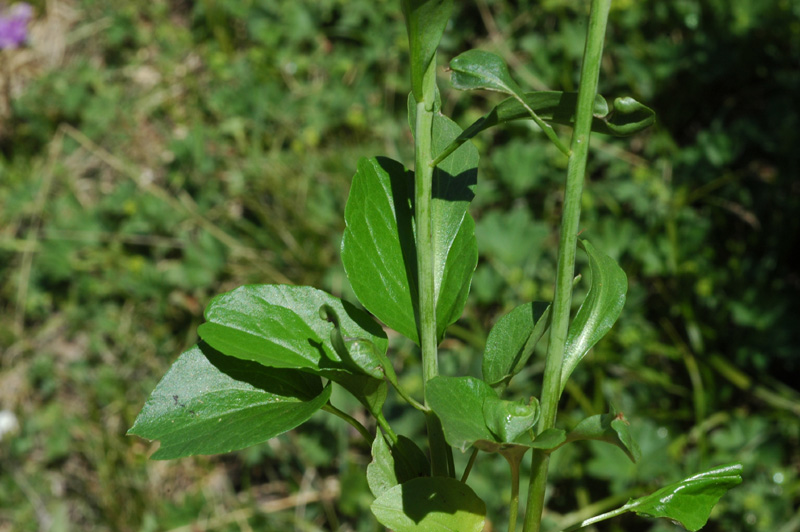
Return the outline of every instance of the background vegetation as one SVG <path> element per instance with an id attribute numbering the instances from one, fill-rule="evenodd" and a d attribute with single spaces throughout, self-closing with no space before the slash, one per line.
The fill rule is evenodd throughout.
<path id="1" fill-rule="evenodd" d="M 15 416 L 19 426 L 0 439 L 0 531 L 376 530 L 362 473 L 369 453 L 340 422 L 319 413 L 311 427 L 235 454 L 164 462 L 147 461 L 151 444 L 125 435 L 147 395 L 182 349 L 193 344 L 204 306 L 213 295 L 244 283 L 307 283 L 347 297 L 349 291 L 338 258 L 344 204 L 357 156 L 381 154 L 411 162 L 405 115 L 407 46 L 399 6 L 394 1 L 336 0 L 38 0 L 28 48 L 3 52 L 0 98 L 0 409 Z M 610 97 L 629 94 L 657 109 L 660 124 L 646 134 L 622 141 L 597 136 L 584 201 L 584 235 L 621 262 L 630 279 L 629 301 L 616 327 L 574 375 L 560 420 L 565 426 L 613 405 L 630 419 L 643 450 L 642 462 L 623 471 L 604 459 L 614 448 L 575 445 L 556 453 L 548 520 L 555 526 L 576 519 L 571 510 L 597 500 L 608 506 L 705 467 L 736 459 L 745 463 L 745 483 L 724 497 L 709 531 L 800 531 L 800 279 L 796 248 L 800 238 L 800 114 L 800 4 L 790 0 L 677 0 L 669 2 L 616 0 L 612 9 L 601 93 Z M 475 374 L 487 327 L 517 303 L 551 297 L 564 160 L 538 133 L 521 124 L 520 131 L 481 136 L 482 168 L 475 204 L 481 260 L 474 281 L 469 310 L 444 346 L 443 374 Z M 581 52 L 586 1 L 479 0 L 460 4 L 443 43 L 443 61 L 472 46 L 503 54 L 525 86 L 573 89 Z M 494 484 L 508 469 L 498 460 L 483 459 L 472 477 L 477 492 L 495 509 L 509 496 Z M 456 94 L 441 71 L 444 102 L 466 126 L 495 100 Z M 604 523 L 597 531 L 670 531 L 674 525 L 630 518 Z M 541 358 L 515 383 L 538 395 Z M 411 346 L 398 341 L 396 364 L 412 369 L 417 362 Z M 400 421 L 410 433 L 421 428 L 413 417 Z M 507 517 L 491 515 L 497 530 Z"/>

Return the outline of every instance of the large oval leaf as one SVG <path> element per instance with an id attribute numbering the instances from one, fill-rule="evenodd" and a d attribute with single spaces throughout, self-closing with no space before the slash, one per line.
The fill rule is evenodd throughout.
<path id="1" fill-rule="evenodd" d="M 561 386 L 562 392 L 571 373 L 586 354 L 613 326 L 620 314 L 625 303 L 627 288 L 627 278 L 624 272 L 613 259 L 595 249 L 588 241 L 584 240 L 579 244 L 588 254 L 592 280 L 590 289 L 575 318 L 569 327 L 561 374 Z"/>
<path id="2" fill-rule="evenodd" d="M 295 370 L 267 368 L 259 364 L 223 355 L 206 345 L 200 344 L 181 354 L 153 391 L 128 433 L 152 440 L 160 440 L 161 446 L 152 457 L 156 459 L 170 459 L 193 455 L 222 453 L 244 448 L 262 442 L 296 427 L 307 420 L 329 400 L 330 386 L 323 388 L 319 377 Z"/>
<path id="3" fill-rule="evenodd" d="M 358 169 L 353 179 L 345 210 L 346 227 L 342 241 L 341 254 L 345 272 L 358 299 L 367 309 L 388 326 L 418 343 L 418 330 L 416 316 L 418 306 L 417 267 L 413 214 L 414 176 L 399 163 L 387 158 L 361 159 L 358 163 Z"/>
<path id="4" fill-rule="evenodd" d="M 341 333 L 350 338 L 359 338 L 370 342 L 374 349 L 365 351 L 375 358 L 375 367 L 387 363 L 384 356 L 388 345 L 387 337 L 379 325 L 366 313 L 322 291 L 306 286 L 268 285 L 247 285 L 215 297 L 206 308 L 205 315 L 207 322 L 199 326 L 198 333 L 207 343 L 224 354 L 260 363 L 265 366 L 301 369 L 317 373 L 328 371 L 348 371 L 357 374 L 366 373 L 364 360 L 348 360 L 332 346 L 331 335 L 336 326 L 320 314 L 320 309 L 328 307 L 334 310 L 340 322 Z"/>
<path id="5" fill-rule="evenodd" d="M 543 303 L 527 303 L 517 307 L 499 319 L 490 332 L 488 336 L 482 362 L 482 371 L 484 380 L 496 389 L 504 389 L 512 377 L 522 369 L 532 354 L 536 345 L 546 331 L 549 325 L 550 305 Z"/>
<path id="6" fill-rule="evenodd" d="M 416 315 L 418 307 L 417 268 L 413 203 L 414 193 L 413 175 L 398 163 L 386 158 L 360 159 L 345 211 L 346 227 L 342 243 L 342 262 L 354 292 L 365 307 L 387 325 L 418 343 Z M 478 256 L 473 219 L 466 211 L 476 182 L 477 155 L 473 146 L 465 146 L 465 150 L 456 152 L 434 175 L 432 208 L 434 251 L 434 282 L 438 338 L 443 337 L 445 329 L 461 316 Z M 445 144 L 460 133 L 459 127 L 441 117 L 434 121 L 434 132 Z"/>
<path id="7" fill-rule="evenodd" d="M 696 532 L 705 525 L 714 506 L 727 491 L 741 483 L 742 463 L 733 463 L 706 471 L 667 486 L 647 496 L 629 501 L 623 508 L 643 516 L 667 518 L 678 522 L 691 532 Z"/>
<path id="8" fill-rule="evenodd" d="M 385 491 L 371 506 L 371 510 L 380 523 L 396 532 L 479 532 L 483 530 L 486 511 L 485 503 L 465 484 L 447 477 L 427 477 L 414 479 Z"/>

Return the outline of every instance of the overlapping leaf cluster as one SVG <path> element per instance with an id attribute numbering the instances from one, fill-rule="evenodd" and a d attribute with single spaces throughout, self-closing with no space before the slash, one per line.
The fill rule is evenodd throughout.
<path id="1" fill-rule="evenodd" d="M 587 417 L 569 432 L 555 427 L 536 432 L 540 406 L 536 397 L 503 398 L 509 382 L 522 370 L 550 325 L 550 305 L 531 301 L 501 318 L 490 332 L 483 358 L 483 378 L 438 376 L 426 382 L 423 406 L 400 388 L 388 355 L 388 337 L 377 320 L 420 345 L 422 338 L 415 174 L 401 163 L 381 156 L 359 160 L 345 211 L 346 228 L 340 248 L 344 270 L 363 309 L 309 286 L 249 285 L 218 296 L 206 307 L 206 322 L 198 329 L 202 342 L 181 355 L 148 400 L 130 433 L 162 442 L 154 457 L 164 459 L 226 452 L 259 443 L 298 426 L 320 409 L 335 410 L 329 399 L 336 385 L 353 395 L 383 428 L 371 439 L 373 459 L 366 474 L 375 499 L 371 509 L 380 523 L 399 532 L 449 530 L 478 531 L 484 529 L 485 504 L 466 483 L 451 476 L 434 476 L 426 454 L 408 438 L 396 435 L 382 412 L 390 384 L 413 406 L 440 421 L 446 443 L 463 451 L 471 449 L 504 455 L 518 480 L 521 458 L 529 448 L 548 453 L 576 440 L 600 440 L 621 448 L 634 462 L 640 454 L 622 413 Z M 451 61 L 454 87 L 504 92 L 510 97 L 465 130 L 441 113 L 435 82 L 436 50 L 452 10 L 452 0 L 406 0 L 402 3 L 409 34 L 412 91 L 409 97 L 409 123 L 415 136 L 417 101 L 425 102 L 426 112 L 433 112 L 431 221 L 434 318 L 437 343 L 462 314 L 478 259 L 475 224 L 468 210 L 477 182 L 478 152 L 468 140 L 488 128 L 521 119 L 532 119 L 566 156 L 571 154 L 552 124 L 571 125 L 575 120 L 576 95 L 562 92 L 525 92 L 512 78 L 504 62 L 496 55 L 472 49 Z M 624 305 L 628 279 L 617 263 L 584 240 L 579 244 L 589 257 L 590 290 L 570 325 L 561 368 L 561 390 L 583 357 L 612 328 Z M 703 474 L 626 505 L 625 511 L 680 520 L 693 530 L 705 523 L 711 506 L 739 478 L 736 467 L 727 469 L 722 483 L 715 473 Z M 613 111 L 603 96 L 595 96 L 592 129 L 600 133 L 627 135 L 651 125 L 654 119 L 652 111 L 630 98 L 617 98 Z"/>

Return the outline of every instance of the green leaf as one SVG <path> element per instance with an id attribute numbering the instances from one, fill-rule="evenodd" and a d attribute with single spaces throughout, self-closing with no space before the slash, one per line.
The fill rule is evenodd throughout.
<path id="1" fill-rule="evenodd" d="M 303 372 L 287 369 L 266 368 L 262 365 L 223 355 L 206 345 L 200 344 L 181 354 L 153 391 L 128 434 L 162 442 L 153 459 L 170 459 L 193 455 L 223 453 L 257 444 L 294 428 L 306 421 L 329 400 L 331 388 L 327 386 L 323 388 L 319 377 Z"/>
<path id="2" fill-rule="evenodd" d="M 383 158 L 361 159 L 352 184 L 345 212 L 346 229 L 342 243 L 342 261 L 354 292 L 365 307 L 387 325 L 418 343 L 416 316 L 418 306 L 416 253 L 413 203 L 414 193 L 413 175 L 396 162 Z M 434 251 L 435 290 L 438 338 L 442 338 L 447 327 L 460 317 L 468 295 L 471 279 L 478 260 L 477 244 L 474 233 L 474 222 L 466 209 L 473 196 L 476 179 L 477 153 L 472 145 L 458 151 L 434 175 L 432 208 Z M 442 116 L 434 119 L 434 135 L 443 144 L 458 135 L 459 127 Z"/>
<path id="3" fill-rule="evenodd" d="M 428 476 L 430 472 L 430 465 L 425 455 L 413 441 L 403 435 L 399 436 L 396 444 L 390 446 L 379 430 L 372 447 L 372 461 L 367 467 L 367 478 L 370 489 L 375 497 L 379 497 L 389 489 L 397 485 L 419 477 Z"/>
<path id="4" fill-rule="evenodd" d="M 623 450 L 633 463 L 640 459 L 641 453 L 639 447 L 630 434 L 629 423 L 622 413 L 616 414 L 608 414 L 591 416 L 581 421 L 567 436 L 567 442 L 582 440 L 597 440 L 606 442 L 616 446 Z"/>
<path id="5" fill-rule="evenodd" d="M 556 428 L 550 428 L 538 434 L 533 442 L 529 446 L 533 448 L 544 450 L 554 450 L 563 444 L 566 440 L 566 434 L 564 430 Z"/>
<path id="6" fill-rule="evenodd" d="M 358 163 L 358 170 L 354 177 L 345 210 L 346 227 L 342 241 L 341 254 L 345 272 L 358 299 L 367 309 L 388 326 L 418 343 L 416 315 L 418 306 L 417 265 L 413 216 L 414 176 L 399 163 L 387 158 L 361 158 Z"/>
<path id="7" fill-rule="evenodd" d="M 496 441 L 484 420 L 483 406 L 486 399 L 497 399 L 497 394 L 489 385 L 479 379 L 472 377 L 452 377 L 438 376 L 426 382 L 425 393 L 426 403 L 434 411 L 441 421 L 446 441 L 463 452 L 478 440 Z"/>
<path id="8" fill-rule="evenodd" d="M 539 415 L 539 403 L 535 398 L 531 398 L 530 404 L 526 404 L 523 400 L 513 401 L 503 400 L 495 396 L 486 399 L 483 406 L 484 422 L 495 437 L 496 441 L 512 443 L 531 429 L 538 419 Z"/>
<path id="9" fill-rule="evenodd" d="M 465 484 L 451 478 L 443 477 L 428 477 L 415 479 L 393 487 L 385 492 L 372 503 L 371 510 L 381 524 L 396 532 L 479 532 L 483 530 L 486 511 L 485 503 Z"/>
<path id="10" fill-rule="evenodd" d="M 562 392 L 571 373 L 586 354 L 613 326 L 620 314 L 625 303 L 627 288 L 627 278 L 624 272 L 613 259 L 598 251 L 587 240 L 582 240 L 579 244 L 588 254 L 592 280 L 590 289 L 569 328 L 566 343 L 561 376 L 561 388 Z"/>
<path id="11" fill-rule="evenodd" d="M 475 234 L 475 222 L 467 210 L 475 191 L 479 158 L 477 149 L 470 143 L 464 145 L 436 167 L 433 177 L 431 210 L 434 252 L 434 289 L 437 319 L 437 337 L 441 340 L 447 328 L 461 317 L 469 293 L 472 277 L 478 262 L 478 249 Z M 463 131 L 454 121 L 437 113 L 433 118 L 433 152 L 443 149 Z"/>
<path id="12" fill-rule="evenodd" d="M 435 72 L 430 67 L 435 58 L 436 51 L 451 14 L 453 4 L 452 0 L 402 0 L 402 10 L 405 18 L 409 41 L 412 90 L 418 101 L 422 101 L 425 88 L 431 84 L 435 84 Z"/>
<path id="13" fill-rule="evenodd" d="M 512 94 L 521 94 L 522 90 L 519 86 L 511 77 L 504 60 L 495 54 L 480 50 L 469 50 L 452 59 L 450 65 L 452 72 L 451 81 L 454 87 L 461 90 L 474 90 L 479 89 L 490 90 Z"/>
<path id="14" fill-rule="evenodd" d="M 478 252 L 474 221 L 467 210 L 475 191 L 479 158 L 478 150 L 471 144 L 465 144 L 452 151 L 447 159 L 440 162 L 434 171 L 432 187 L 432 218 L 434 257 L 434 288 L 437 317 L 437 337 L 441 340 L 447 327 L 460 318 L 469 292 L 472 277 L 478 262 Z M 433 117 L 432 136 L 433 140 L 432 151 L 437 152 L 444 149 L 463 132 L 455 122 L 437 112 Z M 414 95 L 410 94 L 408 100 L 409 123 L 415 135 L 416 103 Z"/>
<path id="15" fill-rule="evenodd" d="M 592 130 L 598 132 L 618 136 L 629 136 L 639 132 L 651 126 L 655 123 L 655 112 L 650 108 L 630 97 L 619 97 L 614 100 L 613 110 L 605 116 L 597 117 L 593 120 Z"/>
<path id="16" fill-rule="evenodd" d="M 371 371 L 361 368 L 381 366 L 386 363 L 385 354 L 388 344 L 387 337 L 379 325 L 368 315 L 350 304 L 314 288 L 303 286 L 273 285 L 247 285 L 218 296 L 211 301 L 205 311 L 206 323 L 199 326 L 198 333 L 208 344 L 226 355 L 257 362 L 265 366 L 300 369 L 327 376 L 343 371 L 359 374 L 373 375 Z M 340 354 L 332 344 L 331 332 L 337 327 L 319 314 L 323 306 L 329 307 L 339 316 L 341 333 L 351 339 L 360 339 L 362 344 L 369 342 L 373 347 L 360 353 L 361 359 L 356 361 Z M 372 356 L 374 360 L 370 366 L 364 356 Z"/>
<path id="17" fill-rule="evenodd" d="M 210 345 L 227 355 L 257 362 L 265 366 L 299 369 L 331 379 L 346 389 L 374 414 L 379 412 L 385 401 L 388 388 L 383 380 L 384 372 L 394 373 L 386 356 L 388 341 L 381 327 L 368 315 L 350 304 L 312 287 L 279 285 L 249 285 L 215 297 L 204 312 L 208 321 L 199 327 L 198 334 Z"/>
<path id="18" fill-rule="evenodd" d="M 525 365 L 532 354 L 537 343 L 545 333 L 549 325 L 550 305 L 543 303 L 527 303 L 517 307 L 499 319 L 490 332 L 488 336 L 482 362 L 482 372 L 484 380 L 493 387 L 497 389 L 504 389 L 512 377 L 518 373 Z"/>
<path id="19" fill-rule="evenodd" d="M 667 518 L 678 522 L 691 532 L 699 530 L 705 525 L 714 506 L 727 491 L 741 483 L 742 463 L 734 463 L 712 469 L 667 486 L 647 496 L 630 500 L 623 508 L 643 516 Z"/>

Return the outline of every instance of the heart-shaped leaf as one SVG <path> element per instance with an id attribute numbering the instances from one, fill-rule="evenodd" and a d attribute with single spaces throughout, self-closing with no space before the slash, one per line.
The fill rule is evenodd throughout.
<path id="1" fill-rule="evenodd" d="M 430 465 L 425 455 L 413 441 L 401 435 L 396 443 L 390 446 L 379 430 L 372 447 L 372 462 L 368 465 L 366 474 L 369 487 L 375 497 L 379 497 L 390 488 L 416 478 L 430 475 Z"/>
<path id="2" fill-rule="evenodd" d="M 403 0 L 401 6 L 405 18 L 409 41 L 412 90 L 417 100 L 421 101 L 427 87 L 435 82 L 435 74 L 430 67 L 435 58 L 436 51 L 451 14 L 453 4 L 453 0 Z"/>
<path id="3" fill-rule="evenodd" d="M 630 500 L 623 508 L 643 516 L 667 518 L 678 522 L 691 532 L 696 532 L 705 525 L 714 506 L 727 491 L 741 483 L 742 463 L 734 463 L 711 469 L 667 486 L 647 496 Z"/>
<path id="4" fill-rule="evenodd" d="M 484 380 L 497 390 L 502 391 L 507 385 L 511 378 L 523 368 L 532 354 L 537 343 L 545 333 L 549 325 L 550 305 L 543 303 L 527 303 L 517 307 L 499 319 L 490 332 L 488 336 L 482 362 L 482 371 Z"/>
<path id="5" fill-rule="evenodd" d="M 640 458 L 641 454 L 639 447 L 630 434 L 629 423 L 622 413 L 616 414 L 608 414 L 591 416 L 581 421 L 567 436 L 567 442 L 581 440 L 597 440 L 606 442 L 616 446 L 623 450 L 634 463 Z"/>
<path id="6" fill-rule="evenodd" d="M 485 503 L 465 484 L 454 479 L 445 477 L 426 477 L 414 479 L 393 487 L 386 491 L 372 503 L 371 510 L 381 524 L 396 532 L 479 532 L 483 530 L 486 511 Z"/>
<path id="7" fill-rule="evenodd" d="M 289 369 L 267 368 L 259 364 L 224 355 L 202 343 L 181 354 L 153 391 L 128 433 L 152 440 L 160 440 L 161 446 L 152 457 L 156 459 L 170 459 L 193 455 L 222 453 L 244 448 L 262 442 L 296 427 L 307 420 L 328 401 L 331 389 L 327 386 L 323 388 L 319 377 L 307 373 Z"/>
<path id="8" fill-rule="evenodd" d="M 588 241 L 584 240 L 579 244 L 588 254 L 592 280 L 590 289 L 575 318 L 569 327 L 562 366 L 561 387 L 562 392 L 571 373 L 586 354 L 613 326 L 620 314 L 625 303 L 627 288 L 627 278 L 624 272 L 613 259 L 595 249 Z"/>

